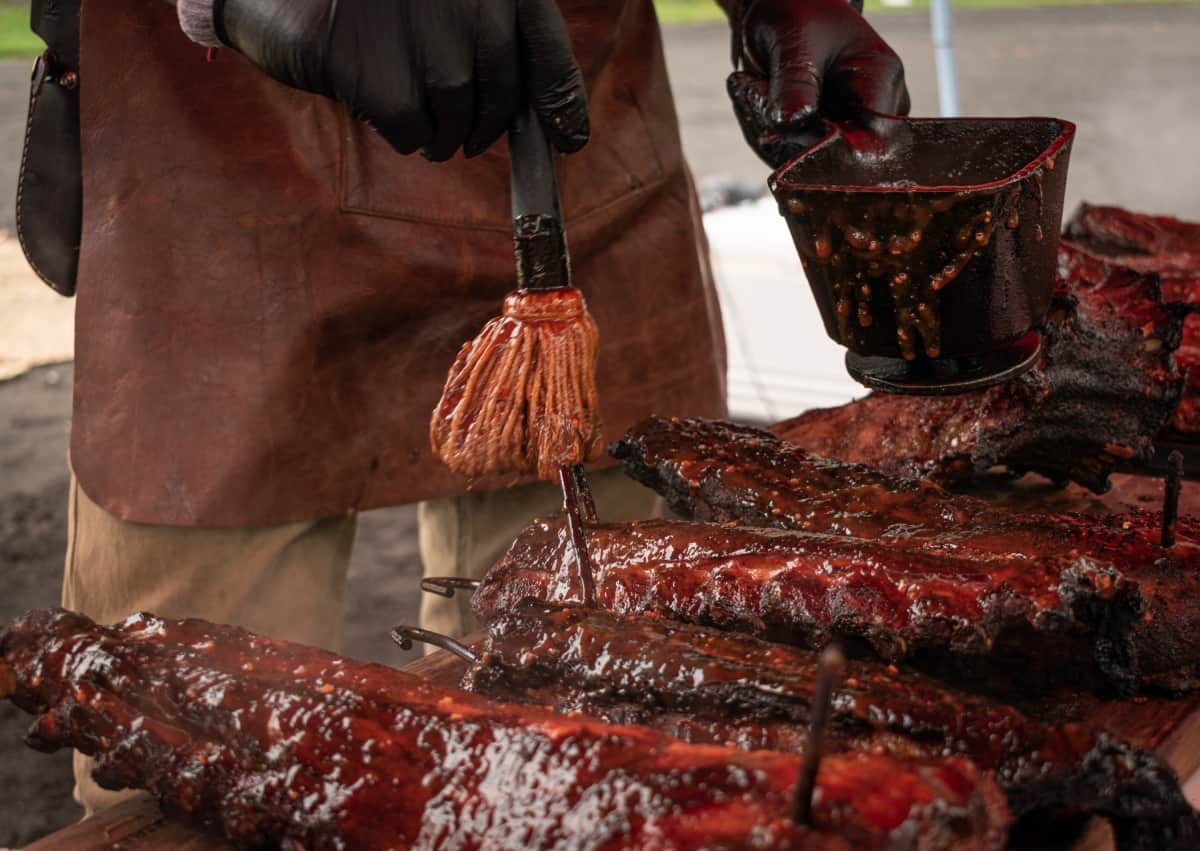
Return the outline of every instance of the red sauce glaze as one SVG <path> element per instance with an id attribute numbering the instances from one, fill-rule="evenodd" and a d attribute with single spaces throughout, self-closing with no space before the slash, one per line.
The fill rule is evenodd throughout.
<path id="1" fill-rule="evenodd" d="M 1185 393 L 1184 357 L 1193 353 L 1197 321 L 1184 321 L 1188 307 L 1168 303 L 1158 278 L 1098 262 L 1076 263 L 1085 254 L 1077 247 L 1061 243 L 1050 310 L 1041 325 L 1043 349 L 1037 363 L 1023 375 L 987 388 L 943 397 L 874 393 L 839 407 L 811 410 L 773 427 L 773 431 L 799 445 L 832 458 L 863 463 L 903 475 L 929 475 L 948 482 L 966 481 L 998 465 L 1018 472 L 1035 471 L 1055 481 L 1074 481 L 1101 494 L 1108 488 L 1108 476 L 1120 463 L 1149 461 L 1154 453 L 1153 438 L 1170 422 Z M 970 326 L 951 322 L 946 329 Z"/>
<path id="2" fill-rule="evenodd" d="M 1132 688 L 1126 651 L 1132 651 L 1130 627 L 1147 609 L 1142 587 L 1113 567 L 1086 557 L 1027 557 L 978 551 L 930 552 L 879 541 L 811 533 L 671 521 L 652 521 L 629 524 L 600 524 L 589 529 L 588 543 L 600 606 L 622 613 L 658 612 L 680 620 L 738 630 L 804 646 L 819 646 L 836 639 L 860 642 L 888 661 L 910 657 L 967 662 L 974 659 L 1010 665 L 1053 680 L 1103 674 L 1116 686 Z M 569 564 L 566 531 L 558 521 L 538 521 L 524 532 L 485 579 L 474 599 L 475 611 L 486 620 L 511 609 L 528 596 L 548 601 L 565 600 L 563 564 Z"/>
<path id="3" fill-rule="evenodd" d="M 1188 373 L 1185 393 L 1166 430 L 1170 434 L 1192 441 L 1200 430 L 1200 316 L 1195 313 L 1195 305 L 1200 303 L 1200 223 L 1130 211 L 1110 206 L 1096 206 L 1083 203 L 1067 224 L 1059 254 L 1060 270 L 1097 283 L 1110 279 L 1140 278 L 1144 286 L 1160 288 L 1162 299 L 1189 313 L 1183 324 L 1183 339 L 1175 353 L 1176 360 Z"/>
<path id="4" fill-rule="evenodd" d="M 1137 619 L 1127 625 L 1130 657 L 1123 665 L 1137 665 L 1133 677 L 1148 686 L 1184 691 L 1196 686 L 1200 650 L 1191 639 L 1200 628 L 1200 523 L 1189 517 L 1178 521 L 1176 545 L 1167 550 L 1160 546 L 1161 517 L 1158 512 L 1135 511 L 1117 516 L 1062 513 L 1021 514 L 968 496 L 950 493 L 929 481 L 888 476 L 866 466 L 822 458 L 761 430 L 718 421 L 651 418 L 632 428 L 612 449 L 631 475 L 664 495 L 675 512 L 699 519 L 823 533 L 873 541 L 892 549 L 976 559 L 982 567 L 997 557 L 1035 571 L 1046 557 L 1086 562 L 1107 571 L 1096 591 L 1114 595 L 1118 586 L 1136 584 L 1141 601 Z M 898 562 L 896 570 L 910 569 Z"/>
<path id="5" fill-rule="evenodd" d="M 478 660 L 463 682 L 474 691 L 549 704 L 562 711 L 583 711 L 612 721 L 645 723 L 691 741 L 729 743 L 748 749 L 768 748 L 803 754 L 812 717 L 820 654 L 650 615 L 617 615 L 607 611 L 526 601 L 491 623 Z M 850 660 L 833 696 L 827 739 L 833 749 L 889 753 L 910 758 L 966 757 L 997 780 L 1014 815 L 1073 813 L 1080 820 L 1100 813 L 1119 823 L 1135 819 L 1171 830 L 1196 821 L 1172 771 L 1155 756 L 1119 741 L 1106 733 L 1075 724 L 1059 726 L 1042 723 L 1008 704 L 960 691 L 914 671 L 862 660 Z"/>
<path id="6" fill-rule="evenodd" d="M 130 786 L 150 789 L 167 810 L 219 828 L 244 847 L 290 839 L 313 849 L 449 848 L 681 848 L 916 849 L 917 838 L 895 829 L 912 812 L 970 788 L 974 770 L 965 760 L 947 760 L 916 770 L 895 758 L 856 754 L 832 757 L 822 765 L 812 829 L 798 828 L 790 818 L 799 762 L 793 755 L 685 743 L 655 731 L 494 702 L 389 669 L 211 624 L 136 616 L 114 628 L 99 627 L 80 615 L 53 610 L 33 612 L 0 635 L 0 657 L 16 677 L 16 704 L 41 717 L 30 743 L 45 750 L 69 745 L 98 757 L 97 780 L 111 788 Z M 997 847 L 952 837 L 920 848 L 968 849 Z"/>

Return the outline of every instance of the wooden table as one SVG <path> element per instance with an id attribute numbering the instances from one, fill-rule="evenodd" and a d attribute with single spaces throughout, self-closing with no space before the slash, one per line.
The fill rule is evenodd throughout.
<path id="1" fill-rule="evenodd" d="M 1130 701 L 1100 701 L 1083 695 L 1076 701 L 1047 706 L 1045 714 L 1059 720 L 1079 720 L 1101 727 L 1137 745 L 1160 754 L 1182 778 L 1192 778 L 1200 768 L 1200 694 L 1184 699 L 1141 698 Z M 228 843 L 163 816 L 152 801 L 141 798 L 56 833 L 26 847 L 26 851 L 164 851 L 169 848 L 184 851 L 233 851 Z M 1019 508 L 1039 507 L 1043 510 L 1126 511 L 1130 506 L 1158 509 L 1162 485 L 1150 479 L 1114 475 L 1114 488 L 1102 497 L 1095 497 L 1078 488 L 1049 489 L 1029 479 L 1017 484 L 998 484 L 987 493 L 989 499 Z M 404 668 L 443 685 L 456 685 L 465 668 L 463 661 L 444 651 L 438 651 Z M 1107 824 L 1097 820 L 1071 851 L 1107 851 L 1113 847 Z M 1200 483 L 1185 482 L 1180 508 L 1181 514 L 1195 514 L 1200 507 Z"/>

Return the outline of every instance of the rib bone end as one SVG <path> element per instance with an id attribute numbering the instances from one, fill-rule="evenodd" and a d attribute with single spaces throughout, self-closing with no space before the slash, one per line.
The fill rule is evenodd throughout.
<path id="1" fill-rule="evenodd" d="M 17 687 L 17 679 L 16 674 L 10 666 L 0 657 L 0 700 L 6 699 L 15 694 Z"/>

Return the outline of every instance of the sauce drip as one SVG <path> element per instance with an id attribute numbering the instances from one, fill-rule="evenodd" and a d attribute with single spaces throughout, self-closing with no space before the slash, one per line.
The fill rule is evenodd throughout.
<path id="1" fill-rule="evenodd" d="M 854 350 L 870 349 L 865 331 L 883 322 L 887 310 L 896 330 L 896 343 L 904 360 L 943 357 L 940 293 L 956 281 L 973 260 L 989 247 L 998 224 L 1011 232 L 1027 227 L 1031 238 L 1039 242 L 1045 239 L 1040 223 L 1043 198 L 1042 175 L 1055 166 L 1049 158 L 1030 177 L 1006 192 L 986 195 L 964 191 L 930 197 L 903 190 L 876 193 L 846 192 L 839 201 L 818 207 L 802 199 L 787 200 L 784 211 L 798 235 L 802 261 L 810 277 L 830 281 L 840 341 Z M 1022 217 L 1025 183 L 1030 185 L 1032 208 Z"/>

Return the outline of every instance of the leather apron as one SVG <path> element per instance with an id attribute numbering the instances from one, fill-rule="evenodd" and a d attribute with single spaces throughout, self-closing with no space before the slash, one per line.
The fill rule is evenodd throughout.
<path id="1" fill-rule="evenodd" d="M 433 165 L 419 156 L 401 157 L 333 102 L 283 87 L 227 49 L 211 61 L 179 31 L 173 7 L 160 0 L 84 0 L 81 27 L 81 110 L 84 210 L 77 304 L 73 466 L 84 491 L 109 512 L 125 520 L 187 526 L 261 526 L 341 514 L 463 492 L 468 483 L 442 466 L 429 448 L 428 421 L 455 353 L 498 309 L 514 283 L 506 144 L 475 159 Z M 584 291 L 601 332 L 600 397 L 608 441 L 649 413 L 716 416 L 724 413 L 724 342 L 693 189 L 684 163 L 652 0 L 560 0 L 589 89 L 593 139 L 581 154 L 560 159 L 560 180 L 576 284 Z"/>

